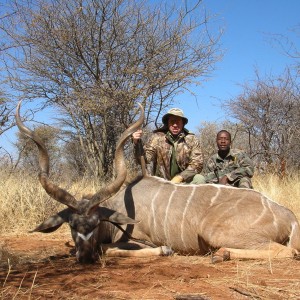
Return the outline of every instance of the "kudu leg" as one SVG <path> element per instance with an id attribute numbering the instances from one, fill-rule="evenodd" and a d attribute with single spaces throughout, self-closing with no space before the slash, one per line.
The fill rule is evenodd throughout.
<path id="1" fill-rule="evenodd" d="M 221 248 L 212 255 L 212 263 L 222 262 L 231 259 L 263 259 L 286 258 L 294 258 L 297 254 L 296 250 L 280 244 L 273 242 L 268 244 L 265 248 L 255 249 L 245 249 L 225 248 Z"/>
<path id="2" fill-rule="evenodd" d="M 136 243 L 116 243 L 114 244 L 107 244 L 101 245 L 101 248 L 102 252 L 105 256 L 112 257 L 138 257 L 161 256 L 169 256 L 173 254 L 174 254 L 174 252 L 170 247 L 166 246 L 156 247 L 154 248 L 142 246 Z"/>

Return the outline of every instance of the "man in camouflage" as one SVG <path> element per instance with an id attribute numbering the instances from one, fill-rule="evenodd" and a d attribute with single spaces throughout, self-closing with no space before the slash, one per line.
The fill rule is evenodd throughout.
<path id="1" fill-rule="evenodd" d="M 253 188 L 252 185 L 251 179 L 253 176 L 254 171 L 254 167 L 252 161 L 245 152 L 238 150 L 230 148 L 231 144 L 231 136 L 229 132 L 225 130 L 221 130 L 217 135 L 217 139 L 216 140 L 218 148 L 218 153 L 214 154 L 207 162 L 202 173 L 195 176 L 192 183 L 200 184 L 201 183 L 216 183 L 233 186 L 241 188 Z"/>
<path id="2" fill-rule="evenodd" d="M 188 131 L 184 126 L 188 123 L 188 119 L 184 115 L 183 111 L 177 108 L 172 108 L 162 118 L 163 126 L 153 132 L 153 134 L 149 142 L 143 147 L 145 160 L 148 167 L 150 165 L 150 174 L 164 178 L 174 183 L 187 183 L 191 182 L 194 176 L 202 171 L 203 163 L 202 151 L 201 150 L 200 143 L 194 134 Z M 132 134 L 132 139 L 135 145 L 135 155 L 138 160 L 138 143 L 142 136 L 142 131 L 141 129 Z"/>

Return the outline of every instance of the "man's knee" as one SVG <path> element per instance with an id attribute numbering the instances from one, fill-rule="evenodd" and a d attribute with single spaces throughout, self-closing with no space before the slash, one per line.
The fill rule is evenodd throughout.
<path id="1" fill-rule="evenodd" d="M 204 184 L 206 183 L 205 178 L 204 176 L 200 174 L 196 174 L 193 178 L 193 181 L 192 179 L 191 184 Z"/>
<path id="2" fill-rule="evenodd" d="M 239 188 L 246 188 L 253 189 L 252 183 L 250 178 L 244 177 L 245 178 L 241 178 L 238 185 Z"/>

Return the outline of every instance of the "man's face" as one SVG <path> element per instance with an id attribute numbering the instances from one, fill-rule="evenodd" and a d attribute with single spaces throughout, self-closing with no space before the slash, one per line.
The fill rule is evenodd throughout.
<path id="1" fill-rule="evenodd" d="M 182 117 L 170 115 L 168 119 L 168 128 L 172 135 L 176 136 L 181 133 L 182 130 L 184 126 Z"/>
<path id="2" fill-rule="evenodd" d="M 230 149 L 231 141 L 229 136 L 228 133 L 224 132 L 222 132 L 217 135 L 217 140 L 216 140 L 218 148 L 221 151 L 228 151 Z"/>

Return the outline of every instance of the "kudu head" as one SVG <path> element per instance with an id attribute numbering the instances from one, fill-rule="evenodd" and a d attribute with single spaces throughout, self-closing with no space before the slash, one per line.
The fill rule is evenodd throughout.
<path id="1" fill-rule="evenodd" d="M 144 110 L 139 104 L 141 113 L 139 119 L 123 132 L 117 144 L 115 154 L 115 169 L 117 176 L 113 182 L 100 190 L 88 199 L 82 199 L 78 201 L 70 193 L 51 182 L 49 178 L 49 156 L 45 145 L 41 138 L 34 132 L 25 126 L 20 117 L 20 112 L 21 100 L 17 106 L 16 115 L 16 123 L 21 133 L 33 140 L 37 146 L 39 151 L 39 181 L 50 197 L 67 206 L 67 208 L 50 217 L 31 232 L 38 232 L 49 233 L 58 229 L 63 223 L 67 222 L 71 229 L 72 237 L 75 243 L 77 261 L 84 263 L 91 263 L 97 260 L 99 256 L 99 247 L 100 223 L 105 221 L 120 225 L 137 223 L 138 222 L 122 214 L 104 207 L 98 205 L 116 194 L 124 182 L 127 174 L 124 155 L 124 146 L 128 138 L 142 125 L 144 118 Z"/>

